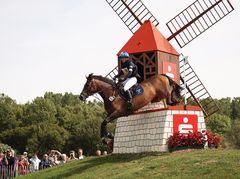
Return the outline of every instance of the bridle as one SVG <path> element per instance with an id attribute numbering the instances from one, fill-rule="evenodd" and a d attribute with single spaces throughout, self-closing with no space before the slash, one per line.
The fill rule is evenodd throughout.
<path id="1" fill-rule="evenodd" d="M 108 88 L 113 88 L 113 94 L 109 97 L 109 101 L 111 101 L 112 102 L 115 98 L 116 88 L 116 84 L 115 86 L 111 84 L 109 85 L 111 86 L 103 88 L 93 93 L 87 94 L 86 92 L 85 95 L 87 96 L 91 96 L 97 93 L 98 93 L 105 92 L 103 91 L 110 89 Z M 92 81 L 92 82 L 96 83 L 95 80 L 97 80 L 93 78 Z"/>

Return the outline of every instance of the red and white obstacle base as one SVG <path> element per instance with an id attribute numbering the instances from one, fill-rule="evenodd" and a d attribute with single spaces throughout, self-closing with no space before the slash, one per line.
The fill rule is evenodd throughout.
<path id="1" fill-rule="evenodd" d="M 197 131 L 201 132 L 206 130 L 205 120 L 201 108 L 194 106 L 172 106 L 165 108 L 162 102 L 152 103 L 146 106 L 131 116 L 118 118 L 117 121 L 115 133 L 113 153 L 131 153 L 154 152 L 164 152 L 168 151 L 167 138 L 179 131 L 181 133 L 195 132 Z"/>

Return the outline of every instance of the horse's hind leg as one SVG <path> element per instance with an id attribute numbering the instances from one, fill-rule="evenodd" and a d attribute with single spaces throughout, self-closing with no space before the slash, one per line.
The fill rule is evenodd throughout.
<path id="1" fill-rule="evenodd" d="M 169 91 L 167 95 L 166 101 L 167 105 L 172 105 L 173 101 L 172 103 L 172 89 L 170 90 Z"/>
<path id="2" fill-rule="evenodd" d="M 172 96 L 168 96 L 166 100 L 167 105 L 172 105 L 173 103 L 171 97 Z"/>

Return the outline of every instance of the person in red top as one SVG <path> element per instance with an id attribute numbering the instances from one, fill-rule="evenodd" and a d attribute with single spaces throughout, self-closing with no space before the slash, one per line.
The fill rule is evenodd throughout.
<path id="1" fill-rule="evenodd" d="M 18 162 L 18 169 L 19 175 L 23 175 L 28 173 L 29 166 L 29 162 L 28 161 L 24 155 L 21 155 Z"/>

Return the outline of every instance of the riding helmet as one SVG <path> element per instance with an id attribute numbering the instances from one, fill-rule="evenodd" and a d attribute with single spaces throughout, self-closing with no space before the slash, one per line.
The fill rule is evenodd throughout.
<path id="1" fill-rule="evenodd" d="M 126 52 L 121 52 L 119 56 L 118 57 L 119 59 L 128 58 L 129 58 L 129 54 Z"/>

